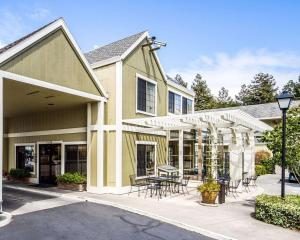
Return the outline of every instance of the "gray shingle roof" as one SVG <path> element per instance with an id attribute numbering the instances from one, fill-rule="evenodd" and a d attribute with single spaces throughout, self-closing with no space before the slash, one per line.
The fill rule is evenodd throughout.
<path id="1" fill-rule="evenodd" d="M 108 59 L 115 57 L 120 56 L 136 42 L 146 31 L 145 31 L 138 33 L 125 38 L 114 42 L 91 51 L 84 54 L 87 59 L 89 62 L 91 64 Z"/>
<path id="2" fill-rule="evenodd" d="M 58 18 L 51 22 L 32 32 L 13 42 L 0 49 L 0 54 L 4 53 L 5 52 L 11 48 L 15 46 L 32 36 L 36 33 L 40 31 L 53 23 L 62 18 Z"/>
<path id="3" fill-rule="evenodd" d="M 214 109 L 212 109 L 200 111 L 198 112 L 211 111 L 229 110 L 232 109 L 239 109 L 259 119 L 270 119 L 274 118 L 281 117 L 281 111 L 278 106 L 277 102 L 272 103 L 260 104 L 254 105 L 240 106 L 228 108 Z M 300 104 L 300 100 L 296 100 L 292 101 L 291 107 L 299 106 Z"/>

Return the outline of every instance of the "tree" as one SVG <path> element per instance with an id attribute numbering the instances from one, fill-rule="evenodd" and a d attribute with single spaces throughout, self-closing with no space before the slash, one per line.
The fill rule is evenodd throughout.
<path id="1" fill-rule="evenodd" d="M 199 74 L 198 73 L 195 77 L 194 82 L 193 80 L 192 88 L 195 93 L 195 110 L 197 111 L 207 109 L 211 109 L 215 107 L 216 103 L 216 102 L 210 90 L 207 85 L 206 81 L 201 78 L 203 77 Z"/>
<path id="2" fill-rule="evenodd" d="M 178 84 L 183 86 L 183 87 L 187 88 L 187 82 L 185 82 L 181 76 L 182 75 L 176 74 L 175 78 L 174 78 Z"/>
<path id="3" fill-rule="evenodd" d="M 297 82 L 292 80 L 289 80 L 287 84 L 283 86 L 283 89 L 281 90 L 285 91 L 289 92 L 289 93 L 294 95 L 294 97 L 300 98 L 300 75 Z"/>
<path id="4" fill-rule="evenodd" d="M 289 109 L 287 113 L 286 144 L 286 165 L 289 171 L 293 172 L 299 184 L 300 182 L 300 124 L 300 106 Z M 282 123 L 275 126 L 273 130 L 265 132 L 262 137 L 262 142 L 266 142 L 268 147 L 273 153 L 273 159 L 276 164 L 281 165 L 282 128 Z"/>
<path id="5" fill-rule="evenodd" d="M 222 87 L 219 91 L 218 93 L 217 102 L 217 107 L 220 108 L 236 106 L 238 104 L 229 96 L 229 92 L 226 88 Z"/>
<path id="6" fill-rule="evenodd" d="M 242 103 L 243 105 L 258 104 L 273 102 L 275 101 L 275 96 L 276 98 L 278 88 L 276 87 L 276 83 L 274 77 L 271 75 L 267 73 L 259 73 L 254 76 L 254 78 L 248 86 L 247 87 L 244 83 L 241 87 L 241 89 L 239 93 L 236 97 L 236 99 Z"/>

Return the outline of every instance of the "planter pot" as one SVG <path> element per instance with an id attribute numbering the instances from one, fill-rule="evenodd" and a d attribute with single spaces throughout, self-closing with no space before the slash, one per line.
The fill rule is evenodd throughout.
<path id="1" fill-rule="evenodd" d="M 80 184 L 70 183 L 66 183 L 58 182 L 58 186 L 56 186 L 60 189 L 67 190 L 76 191 L 78 191 L 83 192 L 81 191 L 86 191 L 86 184 Z"/>
<path id="2" fill-rule="evenodd" d="M 16 178 L 9 176 L 8 175 L 7 180 L 12 182 L 26 184 L 30 182 L 29 179 L 30 178 Z"/>
<path id="3" fill-rule="evenodd" d="M 218 191 L 208 192 L 209 191 L 205 191 L 201 193 L 202 197 L 202 202 L 208 204 L 215 204 L 216 199 L 218 194 Z"/>

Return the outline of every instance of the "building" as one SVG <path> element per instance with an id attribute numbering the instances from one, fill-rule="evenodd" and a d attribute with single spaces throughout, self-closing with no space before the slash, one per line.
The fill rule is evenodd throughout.
<path id="1" fill-rule="evenodd" d="M 109 192 L 120 193 L 128 190 L 129 175 L 135 174 L 138 178 L 158 173 L 158 166 L 170 164 L 176 167 L 181 174 L 190 175 L 196 180 L 200 179 L 207 165 L 204 155 L 210 152 L 210 164 L 214 166 L 214 175 L 223 174 L 226 168 L 234 178 L 242 178 L 244 173 L 254 174 L 253 155 L 254 132 L 270 129 L 266 124 L 249 115 L 238 110 L 225 111 L 217 113 L 193 113 L 194 93 L 167 78 L 156 52 L 157 46 L 147 31 L 136 34 L 83 54 L 67 27 L 63 19 L 58 19 L 5 47 L 0 50 L 0 91 L 4 99 L 0 103 L 0 118 L 4 125 L 0 124 L 0 155 L 3 155 L 3 171 L 7 173 L 11 168 L 25 168 L 31 171 L 31 182 L 42 184 L 54 183 L 57 175 L 67 172 L 77 171 L 87 175 L 87 191 L 96 193 Z M 227 161 L 219 163 L 220 147 L 226 145 L 226 151 L 220 155 Z"/>

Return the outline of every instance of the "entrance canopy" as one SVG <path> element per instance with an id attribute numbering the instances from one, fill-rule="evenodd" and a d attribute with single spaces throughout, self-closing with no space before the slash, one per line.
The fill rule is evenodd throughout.
<path id="1" fill-rule="evenodd" d="M 144 131 L 156 131 L 179 130 L 184 130 L 206 128 L 217 128 L 218 130 L 235 129 L 241 131 L 263 132 L 269 130 L 273 130 L 270 126 L 257 119 L 246 113 L 238 109 L 232 109 L 234 110 L 218 111 L 205 111 L 198 113 L 189 114 L 183 115 L 176 115 L 159 117 L 132 119 L 122 121 L 127 124 L 139 126 L 144 128 Z"/>

